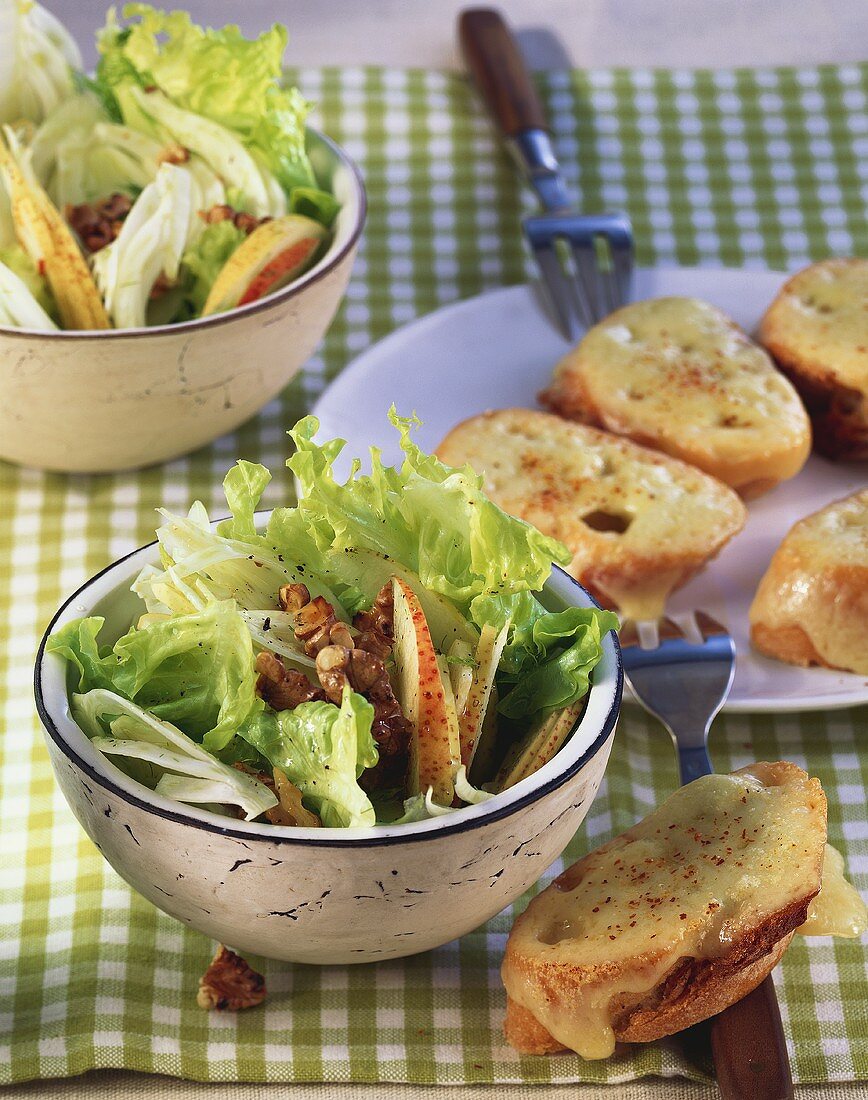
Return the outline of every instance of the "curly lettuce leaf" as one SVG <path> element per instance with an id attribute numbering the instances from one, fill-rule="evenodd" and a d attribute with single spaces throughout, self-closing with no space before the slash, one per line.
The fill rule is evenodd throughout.
<path id="1" fill-rule="evenodd" d="M 132 629 L 110 648 L 100 646 L 97 638 L 105 621 L 97 616 L 76 620 L 64 626 L 49 638 L 47 649 L 69 660 L 78 670 L 78 690 L 83 693 L 96 688 L 111 690 L 177 727 L 215 753 L 226 747 L 246 720 L 264 706 L 255 693 L 256 676 L 251 635 L 234 601 L 213 602 L 200 611 L 163 618 L 154 616 L 142 629 Z"/>
<path id="2" fill-rule="evenodd" d="M 288 207 L 288 212 L 303 215 L 321 223 L 327 228 L 331 226 L 341 206 L 334 196 L 329 193 L 313 187 L 297 187 L 292 190 Z"/>
<path id="3" fill-rule="evenodd" d="M 610 630 L 618 630 L 618 619 L 614 613 L 593 608 L 570 607 L 560 612 L 545 612 L 539 604 L 540 612 L 532 621 L 519 622 L 502 657 L 498 685 L 501 700 L 497 708 L 499 713 L 510 719 L 523 719 L 543 711 L 551 711 L 568 706 L 588 693 L 591 673 L 601 658 L 603 636 Z"/>
<path id="4" fill-rule="evenodd" d="M 357 781 L 363 770 L 376 764 L 379 755 L 371 733 L 374 710 L 365 698 L 346 687 L 340 708 L 325 702 L 307 702 L 293 709 L 276 712 L 266 709 L 247 722 L 239 733 L 301 790 L 305 803 L 316 811 L 326 827 L 364 827 L 375 825 L 375 812 L 370 800 Z"/>
<path id="5" fill-rule="evenodd" d="M 295 186 L 312 186 L 316 182 L 305 149 L 305 119 L 310 107 L 297 90 L 282 88 L 280 81 L 287 35 L 284 27 L 276 25 L 255 39 L 247 40 L 235 24 L 213 30 L 196 25 L 184 11 L 164 12 L 144 3 L 126 4 L 123 13 L 126 25 L 120 26 L 111 15 L 98 40 L 101 56 L 97 69 L 97 82 L 104 96 L 113 96 L 126 122 L 137 113 L 128 96 L 130 88 L 156 88 L 181 109 L 209 119 L 235 134 L 252 156 L 276 178 L 287 195 Z"/>
<path id="6" fill-rule="evenodd" d="M 362 475 L 357 461 L 344 485 L 335 480 L 333 466 L 345 443 L 341 439 L 319 444 L 313 440 L 319 426 L 315 417 L 306 417 L 290 432 L 297 449 L 288 464 L 301 485 L 302 496 L 296 509 L 280 511 L 275 520 L 286 540 L 308 536 L 317 546 L 322 567 L 329 567 L 350 551 L 367 551 L 390 558 L 418 576 L 423 587 L 445 597 L 480 628 L 486 622 L 499 629 L 514 617 L 512 608 L 522 593 L 541 589 L 550 575 L 552 562 L 565 563 L 571 558 L 565 547 L 526 523 L 506 514 L 484 495 L 481 478 L 469 468 L 453 469 L 421 451 L 409 436 L 416 420 L 398 417 L 393 408 L 389 418 L 399 433 L 404 459 L 401 467 L 385 467 L 377 449 L 371 449 L 371 475 Z"/>

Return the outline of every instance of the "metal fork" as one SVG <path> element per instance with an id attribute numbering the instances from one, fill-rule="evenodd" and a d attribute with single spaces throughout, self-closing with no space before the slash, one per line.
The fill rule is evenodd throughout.
<path id="1" fill-rule="evenodd" d="M 699 610 L 684 620 L 684 629 L 667 617 L 655 622 L 626 623 L 620 633 L 625 678 L 639 703 L 662 722 L 671 735 L 678 752 L 681 783 L 688 783 L 713 771 L 708 751 L 708 734 L 712 722 L 729 694 L 735 672 L 735 644 L 725 628 L 708 614 Z M 710 1021 L 712 1051 L 719 1090 L 724 1100 L 791 1100 L 793 1093 L 789 1062 L 773 980 L 769 976 L 750 994 Z"/>
<path id="2" fill-rule="evenodd" d="M 515 40 L 500 13 L 487 7 L 463 10 L 459 23 L 459 36 L 468 67 L 517 164 L 537 194 L 545 213 L 524 218 L 523 229 L 543 278 L 560 329 L 569 340 L 573 338 L 576 319 L 586 329 L 628 300 L 633 262 L 633 237 L 630 219 L 623 213 L 579 214 L 566 187 L 547 127 L 546 118 Z"/>

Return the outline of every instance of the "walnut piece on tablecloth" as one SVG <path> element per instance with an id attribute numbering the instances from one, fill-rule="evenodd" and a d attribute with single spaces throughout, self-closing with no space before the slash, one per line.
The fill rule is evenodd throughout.
<path id="1" fill-rule="evenodd" d="M 251 968 L 244 958 L 220 944 L 207 970 L 200 980 L 197 1001 L 200 1007 L 207 1010 L 234 1011 L 255 1006 L 263 1002 L 267 994 L 265 978 Z"/>

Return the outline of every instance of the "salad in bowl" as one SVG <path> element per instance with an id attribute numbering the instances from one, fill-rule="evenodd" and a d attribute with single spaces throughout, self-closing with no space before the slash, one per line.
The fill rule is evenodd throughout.
<path id="1" fill-rule="evenodd" d="M 0 326 L 36 331 L 130 329 L 169 325 L 206 317 L 255 302 L 294 282 L 328 250 L 340 203 L 318 180 L 307 151 L 305 121 L 310 106 L 298 91 L 281 84 L 281 67 L 288 34 L 279 24 L 250 41 L 234 26 L 204 30 L 183 11 L 164 12 L 145 4 L 127 4 L 120 19 L 112 8 L 97 36 L 99 60 L 93 77 L 83 72 L 77 48 L 63 27 L 37 3 L 0 0 L 1 47 L 11 55 L 0 82 Z"/>
<path id="2" fill-rule="evenodd" d="M 618 625 L 613 613 L 586 606 L 552 607 L 544 589 L 555 565 L 570 558 L 563 545 L 503 512 L 483 495 L 480 478 L 468 467 L 454 470 L 419 449 L 410 437 L 415 422 L 391 411 L 405 459 L 399 468 L 386 466 L 373 448 L 367 474 L 356 460 L 345 483 L 333 476 L 343 441 L 316 442 L 317 420 L 307 416 L 290 433 L 296 448 L 288 463 L 301 492 L 297 506 L 273 510 L 262 525 L 256 510 L 271 475 L 263 466 L 240 460 L 223 481 L 230 517 L 214 525 L 200 501 L 184 516 L 162 511 L 158 563 L 144 566 L 132 584 L 141 608 L 121 638 L 102 638 L 104 619 L 94 615 L 65 622 L 47 640 L 45 652 L 68 662 L 70 713 L 93 746 L 128 776 L 166 798 L 232 818 L 290 827 L 358 829 L 420 821 L 496 797 L 546 764 L 568 740 L 579 721 L 606 633 Z"/>

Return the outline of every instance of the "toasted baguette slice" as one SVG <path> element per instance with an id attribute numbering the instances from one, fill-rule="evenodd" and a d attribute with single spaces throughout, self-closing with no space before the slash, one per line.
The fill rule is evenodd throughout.
<path id="1" fill-rule="evenodd" d="M 511 930 L 501 973 L 509 999 L 505 1030 L 508 1041 L 523 1052 L 536 1053 L 569 1048 L 590 1059 L 611 1055 L 616 1040 L 646 1042 L 680 1030 L 726 1008 L 759 984 L 779 959 L 821 888 L 826 832 L 826 801 L 820 784 L 792 763 L 758 763 L 731 775 L 706 776 L 682 788 L 627 832 L 580 859 L 532 901 Z"/>
<path id="2" fill-rule="evenodd" d="M 621 308 L 590 329 L 578 346 L 557 365 L 551 386 L 539 396 L 542 403 L 561 415 L 626 436 L 695 465 L 750 498 L 797 474 L 810 452 L 811 433 L 807 415 L 793 386 L 777 371 L 769 356 L 723 313 L 704 300 L 670 297 L 643 301 Z"/>
<path id="3" fill-rule="evenodd" d="M 766 655 L 795 665 L 822 665 L 868 675 L 868 488 L 831 504 L 796 523 L 779 546 L 759 586 L 750 610 L 751 639 L 755 647 Z"/>
<path id="4" fill-rule="evenodd" d="M 452 430 L 436 451 L 442 461 L 456 466 L 468 463 L 484 477 L 486 492 L 498 505 L 565 543 L 574 556 L 567 569 L 603 604 L 619 609 L 625 617 L 640 619 L 662 615 L 667 596 L 691 577 L 743 526 L 746 514 L 742 502 L 731 489 L 689 465 L 616 436 L 532 409 L 505 409 L 473 417 Z"/>
<path id="5" fill-rule="evenodd" d="M 868 460 L 868 259 L 830 259 L 811 265 L 788 280 L 766 313 L 759 328 L 760 340 L 775 358 L 780 368 L 791 378 L 802 397 L 813 422 L 816 449 L 835 459 Z"/>

